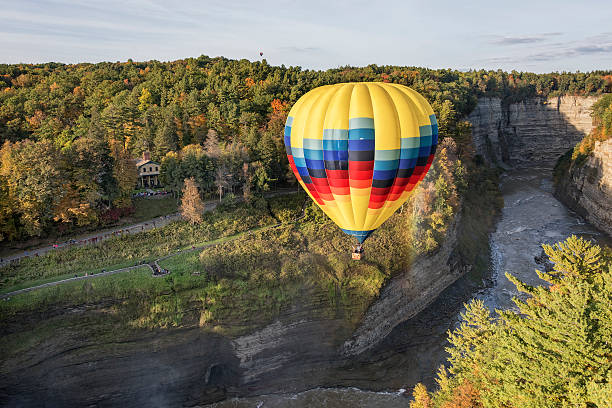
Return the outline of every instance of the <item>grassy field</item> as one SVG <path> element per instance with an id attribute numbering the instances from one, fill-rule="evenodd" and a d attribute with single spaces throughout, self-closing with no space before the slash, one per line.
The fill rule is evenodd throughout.
<path id="1" fill-rule="evenodd" d="M 432 181 L 415 191 L 402 209 L 389 218 L 367 241 L 365 258 L 360 263 L 350 260 L 350 249 L 355 240 L 341 232 L 304 194 L 295 194 L 221 207 L 207 214 L 202 224 L 194 226 L 184 222 L 177 222 L 155 230 L 113 239 L 92 247 L 55 252 L 39 259 L 31 259 L 12 269 L 1 268 L 3 288 L 27 285 L 37 280 L 55 278 L 78 271 L 91 270 L 125 262 L 133 263 L 142 259 L 155 259 L 182 249 L 210 244 L 202 250 L 184 252 L 159 261 L 161 267 L 170 270 L 170 275 L 152 279 L 150 272 L 124 273 L 75 283 L 28 293 L 0 303 L 0 314 L 9 319 L 23 312 L 41 310 L 51 307 L 73 307 L 81 304 L 110 303 L 113 315 L 127 327 L 142 329 L 197 326 L 232 336 L 240 334 L 270 322 L 284 309 L 299 310 L 300 306 L 316 304 L 315 312 L 328 316 L 340 316 L 350 325 L 357 324 L 388 279 L 408 268 L 416 257 L 435 250 L 460 206 L 452 200 L 453 189 L 438 186 L 433 196 L 427 196 L 433 185 Z M 459 250 L 466 259 L 484 270 L 488 259 L 487 234 L 495 216 L 498 199 L 494 173 L 475 172 L 465 183 L 474 186 L 464 195 Z M 431 179 L 446 177 L 441 171 L 431 171 Z M 296 221 L 306 203 L 304 217 Z M 48 264 L 57 268 L 49 273 Z M 280 227 L 268 228 L 280 222 Z"/>
<path id="2" fill-rule="evenodd" d="M 136 223 L 148 220 L 154 218 L 178 212 L 178 204 L 177 199 L 169 195 L 159 198 L 150 199 L 142 198 L 134 198 L 134 213 L 130 218 L 130 222 Z"/>
<path id="3" fill-rule="evenodd" d="M 10 289 L 32 286 L 29 282 L 39 282 L 51 279 L 57 280 L 64 276 L 130 265 L 143 260 L 152 260 L 180 249 L 227 237 L 255 228 L 273 224 L 278 222 L 274 213 L 268 207 L 267 202 L 251 204 L 241 203 L 231 207 L 222 207 L 214 211 L 205 213 L 203 222 L 196 226 L 183 221 L 177 221 L 163 227 L 139 233 L 114 237 L 95 245 L 75 247 L 50 252 L 43 256 L 23 259 L 18 263 L 7 265 L 0 268 L 0 291 L 6 292 Z M 286 205 L 276 204 L 280 211 L 289 205 L 299 208 L 305 197 L 295 195 L 291 198 L 275 197 L 270 201 L 286 201 Z"/>
<path id="4" fill-rule="evenodd" d="M 149 267 L 144 266 L 121 274 L 96 277 L 85 280 L 75 281 L 20 294 L 12 297 L 8 300 L 0 301 L 0 316 L 6 317 L 18 311 L 34 310 L 56 304 L 70 305 L 95 302 L 107 298 L 121 299 L 145 294 L 149 295 L 169 290 L 167 283 L 161 278 L 153 278 Z"/>

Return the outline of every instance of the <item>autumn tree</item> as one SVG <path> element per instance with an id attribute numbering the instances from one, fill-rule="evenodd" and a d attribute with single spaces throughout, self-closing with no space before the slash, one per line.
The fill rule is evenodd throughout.
<path id="1" fill-rule="evenodd" d="M 113 170 L 113 176 L 117 185 L 118 193 L 113 202 L 114 205 L 118 207 L 130 207 L 132 204 L 132 194 L 137 182 L 138 176 L 136 167 L 129 154 L 123 147 L 121 143 L 111 143 L 111 153 L 114 159 Z"/>
<path id="2" fill-rule="evenodd" d="M 180 207 L 183 218 L 194 224 L 200 223 L 202 220 L 202 215 L 205 209 L 205 205 L 201 198 L 196 182 L 193 178 L 184 179 L 184 186 L 182 192 L 181 206 Z"/>
<path id="3" fill-rule="evenodd" d="M 0 170 L 0 175 L 6 181 L 7 189 L 5 193 L 8 200 L 14 205 L 14 209 L 19 216 L 20 223 L 28 235 L 39 236 L 52 218 L 55 207 L 62 196 L 61 188 L 63 177 L 59 163 L 59 153 L 50 141 L 46 140 L 36 142 L 26 140 L 13 144 L 6 142 L 3 146 L 1 155 L 2 159 Z"/>

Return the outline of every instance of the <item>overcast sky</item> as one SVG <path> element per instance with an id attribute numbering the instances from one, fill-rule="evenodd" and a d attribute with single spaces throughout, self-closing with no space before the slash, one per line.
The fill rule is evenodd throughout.
<path id="1" fill-rule="evenodd" d="M 389 0 L 384 2 L 355 0 L 275 0 L 232 1 L 202 0 L 161 1 L 157 0 L 0 0 L 0 63 L 79 62 L 158 60 L 165 61 L 204 55 L 257 60 L 261 51 L 270 64 L 298 65 L 305 68 L 322 69 L 346 65 L 361 66 L 371 63 L 460 69 L 483 68 L 540 72 L 612 69 L 612 1 L 557 0 L 503 1 Z"/>

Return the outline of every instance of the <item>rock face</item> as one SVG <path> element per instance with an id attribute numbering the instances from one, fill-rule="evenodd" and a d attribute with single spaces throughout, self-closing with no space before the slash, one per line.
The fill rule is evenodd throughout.
<path id="1" fill-rule="evenodd" d="M 190 406 L 218 401 L 230 397 L 305 390 L 317 387 L 360 386 L 371 389 L 399 388 L 407 386 L 405 371 L 434 373 L 439 360 L 414 361 L 413 353 L 423 342 L 424 331 L 432 326 L 432 318 L 414 322 L 407 334 L 400 336 L 401 346 L 379 346 L 377 350 L 371 350 L 400 323 L 416 315 L 434 301 L 439 294 L 468 270 L 456 252 L 458 229 L 463 221 L 458 217 L 449 228 L 447 238 L 437 252 L 417 259 L 410 268 L 390 281 L 360 323 L 347 318 L 353 311 L 350 306 L 330 311 L 328 294 L 304 289 L 304 293 L 271 323 L 241 336 L 232 338 L 197 327 L 190 327 L 149 331 L 129 331 L 111 336 L 100 336 L 99 331 L 114 330 L 103 328 L 113 308 L 112 304 L 89 305 L 86 309 L 59 310 L 51 316 L 23 316 L 0 329 L 0 336 L 19 336 L 38 331 L 50 334 L 18 350 L 0 350 L 0 405 L 20 407 L 55 406 Z M 442 325 L 440 337 L 443 341 L 448 325 Z M 457 294 L 456 308 L 465 300 Z M 442 308 L 438 307 L 431 314 L 439 317 Z M 442 342 L 436 355 L 443 355 Z M 409 381 L 423 381 L 422 375 Z M 403 364 L 394 365 L 401 358 Z"/>
<path id="2" fill-rule="evenodd" d="M 414 261 L 410 269 L 393 278 L 384 288 L 379 298 L 369 309 L 361 325 L 351 338 L 344 343 L 342 352 L 347 355 L 354 355 L 359 354 L 372 347 L 385 338 L 396 326 L 420 312 L 430 303 L 445 289 L 470 269 L 470 265 L 465 265 L 456 253 L 457 241 L 457 230 L 456 225 L 461 221 L 458 216 L 454 224 L 449 230 L 446 240 L 433 256 L 423 256 Z"/>
<path id="3" fill-rule="evenodd" d="M 497 164 L 503 167 L 537 164 L 552 167 L 558 158 L 582 139 L 592 129 L 591 108 L 597 97 L 564 96 L 548 98 L 536 98 L 517 103 L 505 104 L 498 98 L 482 98 L 468 118 L 473 127 L 473 139 L 476 150 L 487 162 Z"/>
<path id="4" fill-rule="evenodd" d="M 612 236 L 612 138 L 602 142 L 596 142 L 592 153 L 583 165 L 572 167 L 557 183 L 555 190 L 555 196 L 599 229 Z"/>

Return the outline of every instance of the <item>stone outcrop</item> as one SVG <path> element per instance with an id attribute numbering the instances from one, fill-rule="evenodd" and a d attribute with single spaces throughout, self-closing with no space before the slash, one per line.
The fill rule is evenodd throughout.
<path id="1" fill-rule="evenodd" d="M 446 239 L 440 248 L 432 255 L 420 257 L 412 264 L 411 268 L 396 276 L 385 286 L 379 298 L 369 309 L 360 326 L 351 338 L 345 342 L 342 348 L 342 352 L 347 355 L 353 355 L 361 353 L 374 346 L 385 338 L 397 325 L 408 319 L 413 317 L 439 296 L 440 293 L 470 269 L 470 265 L 465 265 L 456 252 L 457 244 L 457 225 L 460 221 L 459 215 L 449 230 Z"/>
<path id="2" fill-rule="evenodd" d="M 566 205 L 575 211 L 597 228 L 612 236 L 612 139 L 596 142 L 592 153 L 582 165 L 575 165 L 559 178 L 555 187 L 555 196 Z"/>
<path id="3" fill-rule="evenodd" d="M 477 152 L 488 162 L 505 167 L 509 166 L 540 165 L 551 168 L 559 157 L 579 142 L 592 128 L 591 107 L 599 97 L 562 96 L 564 97 L 534 98 L 520 102 L 507 104 L 498 98 L 482 98 L 468 118 L 472 125 L 474 144 Z"/>
<path id="4" fill-rule="evenodd" d="M 46 401 L 47 406 L 113 406 L 121 404 L 132 406 L 191 406 L 232 397 L 283 391 L 299 391 L 316 387 L 351 386 L 358 384 L 371 389 L 384 389 L 390 382 L 376 382 L 375 378 L 389 373 L 396 366 L 380 367 L 380 358 L 398 350 L 382 345 L 372 351 L 397 325 L 416 315 L 434 301 L 438 295 L 467 270 L 456 251 L 458 230 L 463 221 L 458 217 L 449 228 L 447 237 L 437 252 L 416 259 L 410 268 L 392 279 L 359 322 L 347 317 L 352 314 L 361 315 L 363 309 L 353 310 L 351 305 L 338 306 L 335 310 L 329 308 L 329 294 L 305 288 L 292 305 L 281 311 L 275 320 L 238 337 L 217 334 L 196 326 L 149 331 L 127 331 L 107 336 L 91 335 L 97 331 L 106 331 L 116 323 L 104 323 L 114 308 L 114 304 L 95 304 L 71 310 L 59 310 L 46 317 L 25 315 L 0 330 L 0 337 L 40 330 L 51 334 L 24 347 L 18 353 L 8 350 L 0 351 L 0 406 L 39 406 L 38 401 Z M 432 320 L 428 318 L 423 321 L 415 321 L 408 334 L 400 336 L 405 347 L 421 347 L 423 331 L 432 330 Z M 400 369 L 434 373 L 439 361 L 433 358 L 425 363 L 406 358 Z M 397 372 L 397 388 L 406 386 L 406 377 Z M 456 316 L 456 310 L 442 312 L 438 306 L 432 314 Z M 449 323 L 442 323 L 439 338 L 444 338 Z M 467 299 L 458 299 L 456 306 Z M 423 381 L 423 376 L 412 381 Z"/>

